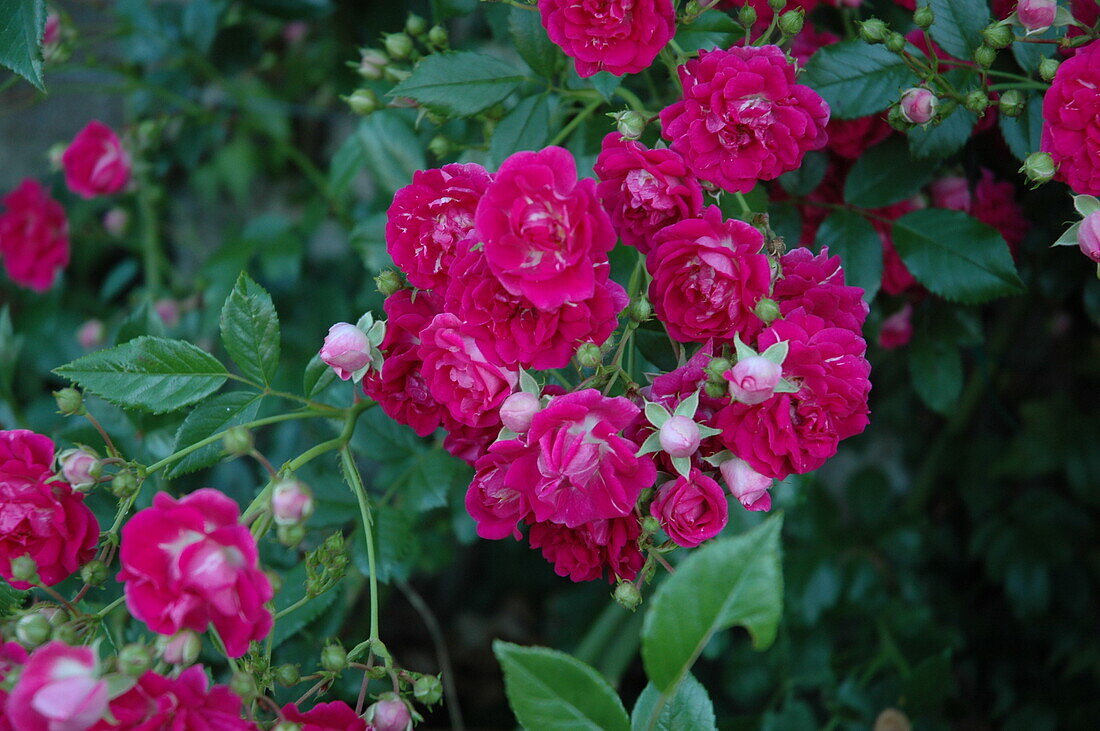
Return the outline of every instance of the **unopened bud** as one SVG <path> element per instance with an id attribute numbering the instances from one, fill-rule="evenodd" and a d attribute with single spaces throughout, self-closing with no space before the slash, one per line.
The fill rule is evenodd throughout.
<path id="1" fill-rule="evenodd" d="M 632 321 L 640 323 L 644 322 L 650 318 L 652 314 L 652 307 L 647 299 L 643 297 L 633 302 L 628 308 L 627 315 Z"/>
<path id="2" fill-rule="evenodd" d="M 1021 93 L 1015 89 L 1010 89 L 1003 92 L 999 101 L 999 108 L 1000 112 L 1009 117 L 1016 117 L 1023 113 L 1025 105 L 1025 99 Z"/>
<path id="3" fill-rule="evenodd" d="M 446 157 L 452 153 L 454 149 L 452 142 L 446 137 L 442 135 L 435 135 L 429 142 L 428 149 L 435 157 L 440 158 Z"/>
<path id="4" fill-rule="evenodd" d="M 190 665 L 197 661 L 201 651 L 202 641 L 198 634 L 190 630 L 182 630 L 174 635 L 158 640 L 158 646 L 161 658 L 167 663 L 180 666 Z"/>
<path id="5" fill-rule="evenodd" d="M 235 456 L 244 456 L 250 454 L 253 449 L 253 438 L 250 430 L 244 427 L 239 426 L 230 428 L 223 434 L 222 438 L 223 448 L 227 454 Z"/>
<path id="6" fill-rule="evenodd" d="M 281 525 L 276 527 L 276 537 L 280 544 L 289 548 L 293 548 L 299 545 L 304 539 L 307 532 L 305 526 L 301 524 L 296 524 L 292 525 Z"/>
<path id="7" fill-rule="evenodd" d="M 1053 58 L 1045 58 L 1040 61 L 1038 68 L 1039 73 L 1042 79 L 1049 81 L 1053 80 L 1059 66 L 1059 61 Z"/>
<path id="8" fill-rule="evenodd" d="M 15 624 L 15 639 L 26 648 L 33 648 L 45 643 L 51 636 L 52 628 L 47 618 L 38 612 L 34 612 L 22 616 Z"/>
<path id="9" fill-rule="evenodd" d="M 111 482 L 111 493 L 117 498 L 121 500 L 131 497 L 137 492 L 139 484 L 135 476 L 130 471 L 122 471 L 115 475 Z"/>
<path id="10" fill-rule="evenodd" d="M 68 645 L 75 645 L 81 643 L 81 632 L 75 623 L 70 622 L 55 628 L 52 639 L 56 640 Z"/>
<path id="11" fill-rule="evenodd" d="M 906 40 L 902 34 L 895 32 L 891 32 L 886 37 L 884 42 L 887 49 L 894 53 L 901 53 L 905 48 L 906 44 Z"/>
<path id="12" fill-rule="evenodd" d="M 377 49 L 365 49 L 362 54 L 357 70 L 360 76 L 369 80 L 379 80 L 383 78 L 385 69 L 389 62 L 388 57 L 381 51 Z"/>
<path id="13" fill-rule="evenodd" d="M 657 518 L 651 515 L 647 515 L 642 519 L 641 526 L 642 532 L 647 535 L 654 535 L 660 528 L 660 523 Z"/>
<path id="14" fill-rule="evenodd" d="M 787 0 L 768 0 L 768 5 L 773 11 L 778 12 L 782 10 L 787 4 Z"/>
<path id="15" fill-rule="evenodd" d="M 383 269 L 374 279 L 377 289 L 383 296 L 388 297 L 394 294 L 404 288 L 404 283 L 400 275 L 392 269 Z"/>
<path id="16" fill-rule="evenodd" d="M 632 612 L 636 610 L 642 601 L 642 596 L 640 590 L 630 581 L 619 581 L 614 589 L 613 596 L 616 602 L 625 609 Z"/>
<path id="17" fill-rule="evenodd" d="M 98 586 L 103 584 L 106 580 L 108 576 L 108 570 L 106 565 L 102 560 L 94 559 L 84 565 L 81 569 L 80 576 L 82 581 L 89 586 Z"/>
<path id="18" fill-rule="evenodd" d="M 24 555 L 11 559 L 10 564 L 10 571 L 12 579 L 16 581 L 28 583 L 38 583 L 37 563 L 28 555 Z"/>
<path id="19" fill-rule="evenodd" d="M 1016 7 L 1016 16 L 1021 25 L 1025 28 L 1028 35 L 1043 33 L 1054 24 L 1057 11 L 1057 0 L 1020 0 Z"/>
<path id="20" fill-rule="evenodd" d="M 102 220 L 102 224 L 107 233 L 116 238 L 120 238 L 125 234 L 129 224 L 129 213 L 123 208 L 116 207 L 108 210 L 104 215 Z"/>
<path id="21" fill-rule="evenodd" d="M 361 88 L 353 92 L 350 96 L 345 98 L 345 100 L 354 113 L 363 116 L 369 115 L 377 110 L 380 106 L 380 102 L 373 90 L 366 88 Z"/>
<path id="22" fill-rule="evenodd" d="M 331 672 L 340 672 L 347 668 L 348 664 L 347 654 L 343 647 L 337 644 L 330 644 L 325 646 L 321 654 L 321 664 L 324 670 Z"/>
<path id="23" fill-rule="evenodd" d="M 887 117 L 888 124 L 894 129 L 900 132 L 905 132 L 913 126 L 904 116 L 899 105 L 895 105 L 890 108 Z"/>
<path id="24" fill-rule="evenodd" d="M 152 650 L 143 644 L 134 643 L 124 646 L 119 652 L 117 658 L 119 672 L 131 676 L 140 676 L 152 666 L 154 660 Z"/>
<path id="25" fill-rule="evenodd" d="M 520 391 L 512 394 L 501 404 L 499 411 L 500 418 L 503 425 L 510 430 L 518 434 L 522 434 L 527 432 L 533 420 L 534 415 L 538 413 L 542 406 L 537 395 Z"/>
<path id="26" fill-rule="evenodd" d="M 644 131 L 646 126 L 646 118 L 638 112 L 631 110 L 615 113 L 610 115 L 616 122 L 618 132 L 622 137 L 633 140 L 638 139 Z"/>
<path id="27" fill-rule="evenodd" d="M 57 459 L 58 469 L 63 479 L 71 485 L 75 490 L 86 491 L 95 485 L 102 472 L 102 467 L 98 456 L 89 449 L 85 448 L 65 450 L 58 455 Z"/>
<path id="28" fill-rule="evenodd" d="M 914 16 L 914 23 L 923 30 L 927 30 L 934 22 L 934 13 L 930 6 L 925 5 L 916 9 Z"/>
<path id="29" fill-rule="evenodd" d="M 992 47 L 982 44 L 974 51 L 974 60 L 981 68 L 989 68 L 996 60 L 997 53 Z"/>
<path id="30" fill-rule="evenodd" d="M 371 363 L 371 352 L 372 346 L 366 333 L 353 324 L 339 321 L 330 327 L 319 353 L 321 360 L 332 368 L 339 378 L 346 381 L 353 378 Z"/>
<path id="31" fill-rule="evenodd" d="M 859 34 L 862 40 L 872 44 L 885 42 L 889 29 L 886 23 L 878 18 L 873 17 L 859 24 Z"/>
<path id="32" fill-rule="evenodd" d="M 448 34 L 445 28 L 439 25 L 437 25 L 432 27 L 428 33 L 427 39 L 429 44 L 437 48 L 443 49 L 448 45 Z"/>
<path id="33" fill-rule="evenodd" d="M 233 693 L 247 703 L 259 696 L 259 691 L 255 679 L 251 674 L 243 672 L 235 672 L 229 683 L 229 687 Z"/>
<path id="34" fill-rule="evenodd" d="M 728 387 L 726 384 L 709 381 L 704 384 L 704 392 L 709 397 L 717 399 L 728 397 Z"/>
<path id="35" fill-rule="evenodd" d="M 980 116 L 984 114 L 989 105 L 989 99 L 985 92 L 978 90 L 974 90 L 966 95 L 964 99 L 964 108 Z"/>
<path id="36" fill-rule="evenodd" d="M 757 304 L 754 309 L 754 313 L 759 318 L 767 325 L 779 318 L 781 314 L 779 306 L 775 300 L 768 298 L 762 298 Z"/>
<path id="37" fill-rule="evenodd" d="M 597 368 L 602 362 L 602 354 L 599 347 L 593 343 L 584 343 L 578 349 L 576 355 L 578 361 L 582 367 L 589 368 Z"/>
<path id="38" fill-rule="evenodd" d="M 442 685 L 439 678 L 434 675 L 423 675 L 415 680 L 413 686 L 413 694 L 417 701 L 429 706 L 438 702 L 442 697 Z"/>
<path id="39" fill-rule="evenodd" d="M 410 13 L 405 24 L 405 32 L 412 36 L 421 36 L 427 29 L 427 24 L 424 18 L 418 15 Z"/>
<path id="40" fill-rule="evenodd" d="M 779 17 L 778 26 L 783 35 L 788 36 L 793 36 L 798 34 L 803 28 L 805 19 L 805 14 L 802 8 L 784 13 Z"/>
<path id="41" fill-rule="evenodd" d="M 405 33 L 388 34 L 384 40 L 384 47 L 387 53 L 394 59 L 404 59 L 410 56 L 414 48 L 412 39 Z"/>
<path id="42" fill-rule="evenodd" d="M 713 357 L 705 367 L 704 371 L 709 381 L 722 383 L 725 387 L 724 373 L 731 368 L 733 364 L 729 359 L 721 357 Z"/>
<path id="43" fill-rule="evenodd" d="M 404 701 L 397 695 L 393 693 L 386 693 L 379 697 L 379 700 L 371 705 L 364 714 L 365 718 L 369 720 L 371 727 L 377 731 L 405 731 L 411 723 L 411 716 L 408 708 Z"/>
<path id="44" fill-rule="evenodd" d="M 59 412 L 63 415 L 81 415 L 85 413 L 81 391 L 71 387 L 58 390 L 53 393 Z"/>
<path id="45" fill-rule="evenodd" d="M 934 117 L 938 103 L 938 99 L 929 89 L 922 87 L 912 87 L 903 92 L 898 104 L 902 117 L 911 124 L 926 124 Z"/>
<path id="46" fill-rule="evenodd" d="M 314 508 L 312 491 L 303 483 L 295 479 L 289 479 L 278 482 L 273 488 L 271 501 L 272 513 L 275 523 L 281 526 L 288 526 L 304 523 L 312 513 Z"/>
<path id="47" fill-rule="evenodd" d="M 739 9 L 738 14 L 738 20 L 741 25 L 747 28 L 751 27 L 756 22 L 758 15 L 756 10 L 750 5 L 746 4 Z"/>
<path id="48" fill-rule="evenodd" d="M 292 664 L 285 664 L 275 667 L 273 673 L 276 682 L 283 686 L 288 687 L 293 686 L 299 683 L 301 676 L 299 666 Z"/>
<path id="49" fill-rule="evenodd" d="M 1014 39 L 1014 34 L 1010 26 L 1002 22 L 998 22 L 990 25 L 983 29 L 981 33 L 984 43 L 990 47 L 998 50 L 1006 48 L 1012 44 Z"/>
<path id="50" fill-rule="evenodd" d="M 1054 176 L 1056 171 L 1056 167 L 1050 154 L 1045 152 L 1035 152 L 1028 156 L 1020 170 L 1029 180 L 1037 184 L 1045 183 L 1051 180 Z"/>
<path id="51" fill-rule="evenodd" d="M 701 440 L 701 433 L 698 425 L 688 416 L 675 415 L 665 421 L 659 430 L 659 441 L 662 450 L 672 457 L 677 458 L 691 457 L 698 450 Z"/>
<path id="52" fill-rule="evenodd" d="M 303 727 L 299 724 L 283 720 L 272 727 L 271 731 L 303 731 Z"/>

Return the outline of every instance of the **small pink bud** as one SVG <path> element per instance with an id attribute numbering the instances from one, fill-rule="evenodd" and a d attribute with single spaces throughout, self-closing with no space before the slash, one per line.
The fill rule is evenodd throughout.
<path id="1" fill-rule="evenodd" d="M 878 338 L 878 344 L 885 349 L 894 349 L 906 345 L 910 340 L 913 334 L 913 329 L 911 321 L 912 306 L 906 302 L 903 308 L 884 320 Z"/>
<path id="2" fill-rule="evenodd" d="M 928 89 L 921 87 L 912 87 L 905 91 L 900 98 L 899 106 L 903 117 L 912 124 L 925 124 L 933 118 L 938 102 L 936 96 Z"/>
<path id="3" fill-rule="evenodd" d="M 282 32 L 283 39 L 289 45 L 294 46 L 299 44 L 305 39 L 309 32 L 309 25 L 302 21 L 294 21 L 285 25 Z"/>
<path id="4" fill-rule="evenodd" d="M 183 630 L 172 636 L 163 639 L 160 644 L 161 657 L 166 662 L 173 665 L 191 665 L 197 660 L 201 650 L 201 639 L 198 634 L 190 630 Z"/>
<path id="5" fill-rule="evenodd" d="M 782 369 L 780 365 L 761 356 L 750 356 L 741 360 L 730 370 L 725 372 L 724 376 L 730 383 L 730 392 L 738 401 L 750 405 L 762 403 L 772 396 L 781 376 Z"/>
<path id="6" fill-rule="evenodd" d="M 1100 263 L 1100 211 L 1096 211 L 1085 217 L 1080 226 L 1078 233 L 1078 241 L 1081 251 L 1092 261 Z"/>
<path id="7" fill-rule="evenodd" d="M 275 485 L 272 495 L 272 511 L 274 520 L 277 525 L 293 525 L 303 523 L 313 512 L 313 498 L 311 490 L 299 480 L 283 480 Z"/>
<path id="8" fill-rule="evenodd" d="M 400 698 L 393 694 L 385 694 L 367 709 L 365 716 L 376 731 L 405 731 L 413 726 L 408 707 Z"/>
<path id="9" fill-rule="evenodd" d="M 153 308 L 164 324 L 166 328 L 173 329 L 179 324 L 181 313 L 179 302 L 168 298 L 159 300 L 154 303 Z"/>
<path id="10" fill-rule="evenodd" d="M 59 15 L 55 12 L 49 12 L 46 18 L 42 40 L 42 46 L 56 45 L 60 40 L 61 36 L 61 20 Z"/>
<path id="11" fill-rule="evenodd" d="M 540 409 L 540 403 L 538 397 L 533 394 L 522 392 L 517 392 L 510 395 L 502 404 L 499 412 L 501 421 L 506 428 L 518 434 L 526 433 L 530 426 L 534 416 Z"/>
<path id="12" fill-rule="evenodd" d="M 102 220 L 102 224 L 107 233 L 116 238 L 120 238 L 126 232 L 129 222 L 129 214 L 124 208 L 115 207 L 107 211 L 104 215 Z"/>
<path id="13" fill-rule="evenodd" d="M 690 457 L 698 450 L 701 439 L 699 427 L 693 420 L 685 416 L 672 416 L 661 426 L 659 434 L 659 440 L 662 450 L 672 457 Z"/>
<path id="14" fill-rule="evenodd" d="M 366 334 L 356 326 L 345 322 L 335 323 L 330 329 L 320 351 L 320 358 L 332 368 L 342 380 L 349 380 L 355 373 L 370 364 L 370 343 Z"/>
<path id="15" fill-rule="evenodd" d="M 1057 5 L 1056 0 L 1020 0 L 1016 9 L 1017 18 L 1026 29 L 1028 35 L 1045 32 L 1054 22 L 1057 11 Z"/>
<path id="16" fill-rule="evenodd" d="M 731 493 L 748 511 L 766 511 L 771 509 L 771 498 L 768 491 L 772 484 L 772 479 L 757 472 L 745 461 L 736 456 L 720 465 L 719 469 Z"/>
<path id="17" fill-rule="evenodd" d="M 87 321 L 78 329 L 76 337 L 79 344 L 85 350 L 92 350 L 102 345 L 104 341 L 105 331 L 104 323 L 97 319 L 92 319 Z"/>
<path id="18" fill-rule="evenodd" d="M 101 472 L 100 462 L 97 456 L 88 450 L 82 448 L 65 450 L 58 455 L 58 467 L 63 478 L 76 490 L 85 490 L 95 485 L 97 478 Z"/>

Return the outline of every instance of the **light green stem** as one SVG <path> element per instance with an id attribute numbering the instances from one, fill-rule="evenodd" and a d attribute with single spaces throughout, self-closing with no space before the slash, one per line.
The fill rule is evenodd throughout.
<path id="1" fill-rule="evenodd" d="M 370 587 L 370 634 L 368 640 L 373 648 L 379 641 L 379 607 L 375 550 L 372 525 L 373 521 L 368 497 L 357 466 L 349 448 L 343 447 L 340 452 L 346 478 L 358 501 L 367 549 L 368 567 Z"/>

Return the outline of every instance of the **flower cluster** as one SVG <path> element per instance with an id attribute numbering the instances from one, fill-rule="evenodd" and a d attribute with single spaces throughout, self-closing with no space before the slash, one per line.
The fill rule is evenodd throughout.
<path id="1" fill-rule="evenodd" d="M 1050 154 L 1057 168 L 1057 178 L 1065 182 L 1078 194 L 1100 195 L 1100 42 L 1095 41 L 1078 50 L 1076 55 L 1059 66 L 1051 87 L 1043 98 L 1043 123 L 1041 149 Z"/>

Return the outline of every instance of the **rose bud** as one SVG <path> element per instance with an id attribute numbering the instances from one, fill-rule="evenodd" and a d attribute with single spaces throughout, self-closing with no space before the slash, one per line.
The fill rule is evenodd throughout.
<path id="1" fill-rule="evenodd" d="M 351 379 L 354 373 L 366 367 L 370 362 L 370 343 L 366 334 L 353 324 L 342 322 L 335 324 L 330 328 L 320 351 L 320 358 L 335 371 L 338 377 L 345 381 Z"/>
<path id="2" fill-rule="evenodd" d="M 71 731 L 84 731 L 99 721 L 107 710 L 109 693 L 106 681 L 97 677 L 95 652 L 89 647 L 70 647 L 58 641 L 52 641 L 35 651 L 29 658 L 8 698 L 6 705 L 6 719 L 14 729 L 53 729 Z"/>
<path id="3" fill-rule="evenodd" d="M 278 525 L 293 525 L 302 523 L 312 514 L 314 506 L 312 493 L 310 489 L 298 480 L 291 479 L 279 482 L 274 486 L 271 503 L 274 521 Z"/>
<path id="4" fill-rule="evenodd" d="M 750 405 L 762 403 L 772 396 L 781 376 L 782 369 L 780 365 L 761 356 L 751 356 L 742 359 L 730 370 L 723 375 L 729 382 L 730 393 L 740 402 Z"/>
<path id="5" fill-rule="evenodd" d="M 1017 18 L 1027 31 L 1027 35 L 1037 34 L 1046 31 L 1054 22 L 1057 9 L 1057 4 L 1055 0 L 1020 0 L 1016 9 Z"/>
<path id="6" fill-rule="evenodd" d="M 190 630 L 182 630 L 174 635 L 163 638 L 158 642 L 161 658 L 166 662 L 173 665 L 191 665 L 197 660 L 201 650 L 202 642 L 198 634 Z"/>
<path id="7" fill-rule="evenodd" d="M 502 403 L 499 411 L 500 419 L 505 427 L 518 434 L 526 433 L 530 426 L 534 416 L 541 408 L 538 397 L 533 394 L 522 392 L 516 392 L 511 395 Z"/>
<path id="8" fill-rule="evenodd" d="M 102 220 L 102 224 L 107 233 L 116 238 L 119 238 L 125 234 L 129 224 L 129 214 L 124 208 L 115 207 L 107 211 L 104 215 Z"/>
<path id="9" fill-rule="evenodd" d="M 93 120 L 79 132 L 63 153 L 61 162 L 64 169 L 66 183 L 72 191 L 86 199 L 118 192 L 129 182 L 131 174 L 131 159 L 115 132 L 105 124 Z"/>
<path id="10" fill-rule="evenodd" d="M 57 457 L 58 468 L 61 475 L 75 490 L 86 490 L 94 486 L 101 473 L 101 466 L 98 456 L 86 448 L 64 450 Z"/>
<path id="11" fill-rule="evenodd" d="M 903 93 L 899 102 L 899 108 L 904 119 L 913 124 L 924 124 L 930 121 L 934 116 L 938 102 L 937 98 L 930 90 L 920 87 L 912 87 Z"/>
<path id="12" fill-rule="evenodd" d="M 692 419 L 685 416 L 671 416 L 661 427 L 659 433 L 659 440 L 662 450 L 672 457 L 690 457 L 698 450 L 701 439 L 699 427 Z"/>
<path id="13" fill-rule="evenodd" d="M 692 469 L 688 477 L 680 476 L 676 480 L 665 483 L 658 491 L 650 507 L 651 515 L 657 518 L 670 539 L 679 546 L 690 548 L 698 545 L 720 533 L 727 523 L 728 517 L 727 498 L 718 483 L 697 469 Z"/>
<path id="14" fill-rule="evenodd" d="M 910 340 L 913 334 L 913 329 L 911 321 L 912 307 L 908 302 L 903 308 L 884 320 L 879 334 L 878 341 L 879 346 L 885 349 L 894 349 L 906 345 Z"/>
<path id="15" fill-rule="evenodd" d="M 77 331 L 76 338 L 80 346 L 85 350 L 92 350 L 102 345 L 104 341 L 105 330 L 104 325 L 99 319 L 92 319 L 85 322 Z"/>
<path id="16" fill-rule="evenodd" d="M 411 716 L 405 703 L 397 696 L 393 694 L 384 694 L 379 700 L 368 708 L 365 715 L 376 731 L 404 731 L 412 727 Z"/>
<path id="17" fill-rule="evenodd" d="M 1087 215 L 1080 225 L 1078 232 L 1078 243 L 1081 251 L 1091 260 L 1100 264 L 1100 210 Z"/>
<path id="18" fill-rule="evenodd" d="M 733 458 L 722 463 L 719 469 L 731 493 L 748 511 L 768 511 L 771 506 L 771 498 L 768 491 L 772 484 L 772 479 L 755 471 L 747 462 L 737 457 Z"/>

